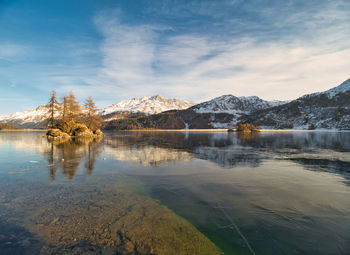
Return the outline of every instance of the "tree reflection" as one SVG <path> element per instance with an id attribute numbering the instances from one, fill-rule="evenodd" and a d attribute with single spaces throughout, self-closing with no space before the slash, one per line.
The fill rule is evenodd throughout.
<path id="1" fill-rule="evenodd" d="M 50 180 L 53 181 L 56 179 L 56 174 L 58 165 L 55 159 L 55 146 L 52 142 L 51 144 L 50 151 L 49 150 L 48 157 L 48 169 L 50 173 Z"/>
<path id="2" fill-rule="evenodd" d="M 236 132 L 235 134 L 238 139 L 242 141 L 248 141 L 258 139 L 260 138 L 260 132 Z"/>
<path id="3" fill-rule="evenodd" d="M 86 160 L 85 161 L 84 166 L 86 173 L 90 175 L 93 171 L 96 163 L 97 158 L 101 152 L 100 144 L 100 140 L 92 139 L 71 139 L 62 143 L 54 142 L 50 142 L 51 145 L 50 150 L 47 154 L 48 166 L 51 181 L 55 181 L 56 177 L 57 170 L 60 169 L 65 177 L 70 180 L 74 178 L 82 161 Z"/>

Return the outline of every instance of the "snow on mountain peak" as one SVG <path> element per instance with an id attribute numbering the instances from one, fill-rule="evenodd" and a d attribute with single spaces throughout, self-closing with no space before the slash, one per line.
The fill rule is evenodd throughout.
<path id="1" fill-rule="evenodd" d="M 344 93 L 348 91 L 350 91 L 350 78 L 349 78 L 338 86 L 333 88 L 326 91 L 324 92 L 326 93 L 331 97 L 332 97 L 337 94 L 340 93 Z"/>
<path id="2" fill-rule="evenodd" d="M 192 107 L 191 109 L 198 113 L 227 113 L 232 114 L 243 113 L 247 113 L 256 110 L 263 109 L 286 103 L 282 101 L 278 101 L 272 102 L 266 101 L 256 96 L 241 97 L 237 97 L 232 95 L 224 95 L 219 97 L 218 97 L 206 102 L 201 103 Z"/>
<path id="3" fill-rule="evenodd" d="M 194 103 L 190 101 L 171 98 L 167 98 L 159 95 L 155 95 L 153 96 L 147 96 L 140 98 L 132 98 L 134 99 L 120 101 L 120 102 L 104 108 L 100 110 L 100 114 L 104 115 L 109 114 L 115 112 L 123 112 L 127 111 L 132 112 L 140 112 L 148 114 L 153 114 L 162 112 L 170 110 L 179 110 L 186 109 L 194 105 Z"/>
<path id="4" fill-rule="evenodd" d="M 34 109 L 28 110 L 22 112 L 18 112 L 14 113 L 9 116 L 2 116 L 0 119 L 1 122 L 4 123 L 16 125 L 23 125 L 29 123 L 42 123 L 43 121 L 43 116 L 48 113 L 48 109 L 46 105 L 41 105 Z"/>

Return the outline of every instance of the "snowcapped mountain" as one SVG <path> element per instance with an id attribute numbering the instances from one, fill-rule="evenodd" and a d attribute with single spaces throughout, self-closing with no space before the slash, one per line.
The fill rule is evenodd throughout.
<path id="1" fill-rule="evenodd" d="M 294 100 L 288 102 L 278 101 L 266 101 L 256 97 L 236 97 L 232 95 L 225 95 L 193 106 L 188 109 L 144 117 L 121 120 L 111 122 L 108 128 L 113 129 L 136 129 L 149 128 L 172 129 L 183 129 L 230 128 L 235 126 L 239 122 L 256 124 L 265 128 L 282 129 L 350 129 L 350 78 L 338 86 L 327 91 L 306 95 Z"/>
<path id="2" fill-rule="evenodd" d="M 350 129 L 350 78 L 338 86 L 326 91 L 305 95 L 295 100 L 287 102 L 283 101 L 267 101 L 255 96 L 247 97 L 236 97 L 232 95 L 226 95 L 195 105 L 190 101 L 167 98 L 158 95 L 126 100 L 102 109 L 98 112 L 105 118 L 106 128 L 113 129 L 148 128 L 191 128 L 228 128 L 233 127 L 239 122 L 253 123 L 268 128 L 287 128 L 310 129 L 316 128 L 327 129 Z M 43 116 L 48 109 L 44 106 L 40 106 L 36 109 L 15 113 L 9 116 L 0 116 L 0 124 L 7 124 L 16 125 L 28 128 L 44 126 Z M 157 114 L 168 110 L 177 110 L 164 114 Z"/>
<path id="3" fill-rule="evenodd" d="M 153 96 L 148 96 L 140 98 L 135 98 L 128 100 L 123 100 L 116 104 L 112 104 L 112 105 L 102 109 L 98 112 L 102 115 L 110 114 L 116 112 L 132 112 L 137 113 L 135 112 L 150 114 L 154 114 L 170 110 L 179 110 L 186 109 L 195 104 L 190 101 L 182 100 L 171 98 L 166 98 L 159 95 Z"/>
<path id="4" fill-rule="evenodd" d="M 308 129 L 350 129 L 350 78 L 338 86 L 326 91 L 305 95 L 286 104 L 266 109 L 256 111 L 242 119 L 244 121 L 261 125 L 266 127 L 275 128 L 285 128 Z"/>
<path id="5" fill-rule="evenodd" d="M 0 116 L 0 123 L 4 124 L 8 124 L 12 125 L 21 126 L 26 128 L 39 127 L 44 124 L 43 116 L 49 111 L 45 105 L 41 105 L 35 109 L 28 110 L 23 112 L 17 112 L 9 116 Z"/>
<path id="6" fill-rule="evenodd" d="M 266 101 L 256 96 L 244 97 L 238 97 L 231 95 L 225 95 L 218 97 L 206 102 L 200 103 L 190 108 L 198 113 L 230 113 L 228 114 L 247 113 L 254 111 L 264 109 L 278 105 L 286 103 L 282 101 Z"/>
<path id="7" fill-rule="evenodd" d="M 118 118 L 116 113 L 127 112 L 135 113 L 152 114 L 159 113 L 164 111 L 173 110 L 179 110 L 186 109 L 195 104 L 190 101 L 176 99 L 170 98 L 166 98 L 159 95 L 153 96 L 148 96 L 140 98 L 134 98 L 130 100 L 124 100 L 118 103 L 99 110 L 99 114 L 103 116 L 107 116 L 106 120 L 110 120 Z M 0 116 L 0 124 L 9 124 L 13 125 L 20 126 L 27 128 L 39 127 L 44 125 L 43 119 L 43 115 L 48 111 L 46 106 L 42 105 L 34 109 L 29 110 L 22 112 L 18 112 L 13 114 L 9 116 Z"/>
<path id="8" fill-rule="evenodd" d="M 349 78 L 338 86 L 337 86 L 333 88 L 323 92 L 319 92 L 308 95 L 307 94 L 306 97 L 311 96 L 315 96 L 322 95 L 322 94 L 326 95 L 330 98 L 332 98 L 336 96 L 338 94 L 346 93 L 350 91 L 350 78 Z M 305 97 L 305 96 L 301 97 L 301 98 Z"/>
<path id="9" fill-rule="evenodd" d="M 267 101 L 260 98 L 256 96 L 244 97 L 238 97 L 231 95 L 224 95 L 206 102 L 200 103 L 188 109 L 191 110 L 198 114 L 202 114 L 202 118 L 208 118 L 208 115 L 203 114 L 211 114 L 208 125 L 209 127 L 218 128 L 225 128 L 234 127 L 238 121 L 239 118 L 252 112 L 280 105 L 287 103 L 283 101 Z"/>

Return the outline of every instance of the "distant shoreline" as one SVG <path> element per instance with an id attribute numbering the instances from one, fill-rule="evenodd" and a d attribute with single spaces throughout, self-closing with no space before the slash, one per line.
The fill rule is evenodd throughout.
<path id="1" fill-rule="evenodd" d="M 44 129 L 0 129 L 0 131 L 12 131 L 16 132 L 29 131 L 48 131 Z"/>
<path id="2" fill-rule="evenodd" d="M 131 130 L 103 130 L 106 132 L 160 132 L 182 132 L 213 133 L 219 133 L 228 132 L 228 129 L 133 129 Z M 337 132 L 344 133 L 350 133 L 350 130 L 305 130 L 299 129 L 301 130 L 285 129 L 287 130 L 281 129 L 262 129 L 256 132 L 266 133 L 270 133 L 277 132 L 281 133 L 298 132 L 303 132 L 314 133 L 318 132 L 333 133 Z M 44 129 L 0 129 L 0 133 L 2 131 L 10 132 L 8 131 L 15 132 L 21 132 L 25 131 L 29 132 L 33 131 L 38 132 L 45 132 L 48 130 Z M 236 132 L 235 130 L 234 133 Z"/>
<path id="3" fill-rule="evenodd" d="M 131 130 L 105 130 L 108 132 L 118 131 L 133 132 L 201 132 L 205 133 L 206 132 L 210 133 L 211 132 L 213 133 L 228 132 L 228 129 L 133 129 Z M 273 130 L 275 129 L 262 129 L 258 131 L 257 132 L 257 133 L 262 132 L 266 133 L 269 132 L 329 132 L 329 133 L 333 132 L 337 132 L 350 133 L 350 130 L 293 130 L 289 129 L 287 130 L 279 129 Z"/>

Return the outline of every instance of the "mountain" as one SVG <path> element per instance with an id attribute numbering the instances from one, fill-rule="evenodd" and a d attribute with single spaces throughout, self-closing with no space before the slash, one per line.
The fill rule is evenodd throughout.
<path id="1" fill-rule="evenodd" d="M 285 101 L 266 101 L 256 96 L 244 97 L 238 97 L 231 95 L 225 95 L 218 97 L 206 102 L 201 103 L 191 107 L 191 109 L 198 113 L 218 113 L 241 114 L 246 114 L 253 111 L 264 109 L 279 105 L 286 103 Z"/>
<path id="2" fill-rule="evenodd" d="M 281 101 L 276 101 L 272 102 L 266 101 L 255 96 L 249 97 L 236 97 L 232 95 L 224 95 L 196 105 L 184 110 L 170 111 L 148 116 L 142 116 L 115 120 L 106 124 L 106 129 L 133 129 L 148 128 L 171 129 L 182 129 L 187 128 L 192 129 L 215 128 L 223 128 L 234 127 L 240 117 L 244 116 L 254 111 L 264 109 L 285 103 Z"/>
<path id="3" fill-rule="evenodd" d="M 257 124 L 267 128 L 283 128 L 306 129 L 350 129 L 350 78 L 338 86 L 326 91 L 305 95 L 286 104 L 266 109 L 256 111 L 241 118 L 240 121 Z"/>
<path id="4" fill-rule="evenodd" d="M 105 120 L 105 129 L 140 129 L 145 128 L 178 129 L 228 128 L 233 127 L 239 122 L 256 124 L 264 128 L 281 129 L 350 129 L 350 78 L 338 86 L 323 92 L 309 94 L 288 102 L 280 101 L 266 101 L 257 97 L 236 97 L 232 95 L 226 95 L 195 105 L 193 102 L 166 98 L 158 95 L 126 100 L 102 109 L 99 112 Z M 40 127 L 43 123 L 41 117 L 46 111 L 46 106 L 40 106 L 35 109 L 13 114 L 7 117 L 0 117 L 0 124 L 8 124 L 25 127 Z"/>
<path id="5" fill-rule="evenodd" d="M 0 116 L 0 123 L 3 124 L 7 124 L 24 127 L 25 128 L 31 128 L 40 127 L 44 125 L 43 116 L 47 113 L 48 109 L 45 105 L 41 105 L 35 109 L 28 110 L 23 112 L 17 112 L 9 116 Z"/>
<path id="6" fill-rule="evenodd" d="M 232 95 L 225 95 L 193 106 L 187 109 L 183 110 L 165 112 L 148 116 L 135 117 L 107 122 L 106 129 L 136 129 L 149 128 L 172 129 L 183 129 L 228 128 L 233 127 L 239 122 L 256 124 L 265 128 L 278 129 L 350 129 L 350 78 L 338 86 L 326 91 L 305 95 L 295 100 L 289 102 L 277 101 L 272 102 L 263 100 L 257 97 L 236 97 Z"/>
<path id="7" fill-rule="evenodd" d="M 195 104 L 190 101 L 182 100 L 171 98 L 166 98 L 159 95 L 154 96 L 148 96 L 140 98 L 134 98 L 130 100 L 123 100 L 116 104 L 112 104 L 112 105 L 102 109 L 98 112 L 102 115 L 107 115 L 118 112 L 128 112 L 137 113 L 154 114 L 170 110 L 179 110 L 186 109 Z"/>
<path id="8" fill-rule="evenodd" d="M 128 118 L 141 115 L 146 115 L 158 113 L 165 111 L 172 110 L 177 110 L 186 109 L 195 104 L 190 101 L 182 100 L 171 98 L 166 98 L 159 95 L 154 96 L 148 96 L 140 98 L 134 98 L 130 100 L 124 100 L 112 105 L 99 110 L 99 114 L 101 114 L 106 121 L 122 118 Z M 42 117 L 47 111 L 46 106 L 42 105 L 34 109 L 15 113 L 9 116 L 0 116 L 0 124 L 9 124 L 23 127 L 28 128 L 40 127 L 45 124 Z"/>
<path id="9" fill-rule="evenodd" d="M 210 119 L 210 123 L 208 123 L 208 127 L 219 128 L 226 128 L 233 127 L 237 123 L 239 118 L 250 113 L 255 111 L 269 108 L 275 106 L 281 105 L 287 103 L 284 101 L 267 101 L 260 98 L 256 96 L 244 97 L 238 97 L 231 95 L 224 95 L 213 99 L 193 106 L 188 109 L 200 114 L 211 113 Z"/>

